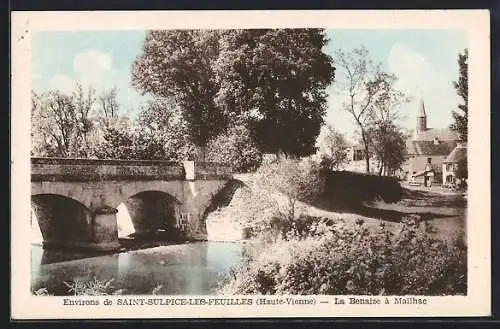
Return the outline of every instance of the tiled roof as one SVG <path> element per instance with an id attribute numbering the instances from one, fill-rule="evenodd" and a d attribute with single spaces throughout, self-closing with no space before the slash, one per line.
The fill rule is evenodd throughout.
<path id="1" fill-rule="evenodd" d="M 445 128 L 431 128 L 424 131 L 422 131 L 418 132 L 416 136 L 415 136 L 417 140 L 422 141 L 432 141 L 436 138 L 441 141 L 454 141 L 458 140 L 459 137 L 457 133 Z"/>
<path id="2" fill-rule="evenodd" d="M 407 154 L 412 155 L 438 155 L 447 156 L 453 149 L 457 143 L 456 141 L 442 141 L 436 144 L 432 141 L 423 141 L 407 140 Z"/>
<path id="3" fill-rule="evenodd" d="M 453 150 L 446 158 L 443 162 L 446 163 L 456 163 L 463 159 L 467 158 L 467 149 L 466 147 L 461 145 L 457 145 Z"/>
<path id="4" fill-rule="evenodd" d="M 421 132 L 415 132 L 411 137 L 407 139 L 406 144 L 407 154 L 412 155 L 439 155 L 448 156 L 457 144 L 458 134 L 448 129 L 431 128 Z"/>

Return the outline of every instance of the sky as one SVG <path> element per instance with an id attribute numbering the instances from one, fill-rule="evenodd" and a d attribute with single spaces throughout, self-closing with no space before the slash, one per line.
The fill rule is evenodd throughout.
<path id="1" fill-rule="evenodd" d="M 400 107 L 399 111 L 401 118 L 400 123 L 404 128 L 413 129 L 416 124 L 417 107 L 423 97 L 427 112 L 428 127 L 445 128 L 452 122 L 451 111 L 455 109 L 460 100 L 456 94 L 452 82 L 458 79 L 458 53 L 467 48 L 466 32 L 459 30 L 434 30 L 430 29 L 414 30 L 326 30 L 330 41 L 323 51 L 332 56 L 335 50 L 340 49 L 347 52 L 362 45 L 366 47 L 373 61 L 381 64 L 384 69 L 398 77 L 396 87 L 414 100 Z M 149 99 L 149 95 L 140 95 L 131 85 L 131 69 L 133 61 L 141 52 L 145 31 L 131 30 L 119 31 L 49 31 L 37 32 L 33 35 L 31 61 L 33 90 L 39 92 L 56 89 L 66 92 L 73 90 L 76 80 L 84 85 L 91 84 L 98 92 L 116 86 L 118 90 L 118 101 L 127 115 L 134 117 L 141 104 Z M 336 90 L 337 86 L 335 82 L 328 89 L 328 108 L 325 120 L 349 138 L 354 140 L 356 129 L 350 114 L 341 109 L 342 97 Z M 343 71 L 337 70 L 335 81 L 342 80 Z"/>

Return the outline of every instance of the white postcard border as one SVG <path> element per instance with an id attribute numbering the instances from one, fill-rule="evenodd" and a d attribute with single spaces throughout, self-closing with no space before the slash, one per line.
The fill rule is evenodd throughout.
<path id="1" fill-rule="evenodd" d="M 12 186 L 11 193 L 11 317 L 15 319 L 132 318 L 227 317 L 369 317 L 394 316 L 488 316 L 491 308 L 490 201 L 490 67 L 489 12 L 485 10 L 448 10 L 368 11 L 321 10 L 317 11 L 194 11 L 82 12 L 12 12 L 11 56 L 12 60 L 11 161 Z M 137 298 L 214 299 L 227 298 L 252 299 L 253 305 L 204 305 L 117 306 L 117 298 L 133 298 L 133 296 L 73 297 L 34 297 L 30 290 L 30 275 L 31 271 L 29 242 L 30 194 L 30 92 L 31 88 L 30 49 L 30 35 L 33 31 L 50 30 L 86 30 L 202 28 L 249 28 L 253 27 L 317 27 L 345 29 L 462 29 L 467 31 L 470 57 L 469 68 L 469 169 L 468 216 L 467 222 L 468 250 L 468 296 L 426 297 L 427 305 L 398 305 L 384 303 L 385 296 L 368 296 L 382 299 L 381 305 L 338 305 L 333 303 L 336 296 L 265 296 L 269 299 L 286 298 L 314 300 L 314 305 L 255 305 L 261 296 L 136 296 Z M 77 300 L 99 300 L 99 306 L 64 306 L 64 299 Z M 106 299 L 111 300 L 114 305 L 103 305 Z M 327 305 L 320 302 L 326 300 L 331 301 Z M 345 296 L 358 298 L 362 296 Z"/>

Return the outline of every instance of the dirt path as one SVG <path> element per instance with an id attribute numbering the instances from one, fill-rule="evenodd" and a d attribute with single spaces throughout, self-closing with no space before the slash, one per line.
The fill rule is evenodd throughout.
<path id="1" fill-rule="evenodd" d="M 461 237 L 466 243 L 466 227 L 467 205 L 466 197 L 460 193 L 442 193 L 430 190 L 425 191 L 421 190 L 405 189 L 405 193 L 401 201 L 390 204 L 382 202 L 378 202 L 368 203 L 356 209 L 340 212 L 311 207 L 308 212 L 312 215 L 321 216 L 336 219 L 340 218 L 345 221 L 347 225 L 353 225 L 360 217 L 368 227 L 373 229 L 378 227 L 382 221 L 389 227 L 397 228 L 397 223 L 401 222 L 403 218 L 410 216 L 417 216 L 422 221 L 426 222 L 435 228 L 435 233 L 429 233 L 436 237 L 445 240 L 454 240 Z"/>

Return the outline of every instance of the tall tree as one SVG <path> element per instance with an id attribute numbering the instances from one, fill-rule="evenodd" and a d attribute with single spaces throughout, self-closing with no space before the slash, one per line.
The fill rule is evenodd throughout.
<path id="1" fill-rule="evenodd" d="M 188 128 L 190 140 L 196 145 L 204 147 L 210 138 L 214 136 L 225 127 L 225 118 L 216 107 L 214 100 L 218 89 L 212 63 L 218 58 L 218 31 L 172 30 L 148 31 L 143 47 L 143 51 L 133 63 L 132 74 L 133 85 L 140 91 L 144 93 L 150 93 L 156 96 L 173 99 L 181 111 Z"/>
<path id="2" fill-rule="evenodd" d="M 32 92 L 32 155 L 37 156 L 62 157 L 91 157 L 96 155 L 95 150 L 105 132 L 101 124 L 101 115 L 96 107 L 95 89 L 91 86 L 85 88 L 78 83 L 72 93 L 63 93 L 58 90 L 52 90 L 39 94 Z"/>
<path id="3" fill-rule="evenodd" d="M 58 91 L 50 91 L 39 95 L 34 93 L 32 95 L 32 133 L 33 137 L 32 144 L 32 148 L 34 156 L 67 157 L 76 156 L 75 152 L 76 148 L 77 122 L 76 108 L 72 96 L 64 94 Z"/>
<path id="4" fill-rule="evenodd" d="M 340 69 L 343 75 L 339 80 L 338 86 L 346 99 L 343 105 L 343 109 L 350 113 L 359 130 L 360 135 L 363 145 L 366 164 L 366 172 L 370 172 L 370 140 L 367 133 L 370 126 L 379 121 L 390 121 L 394 120 L 397 106 L 406 100 L 403 93 L 395 89 L 394 85 L 397 79 L 395 75 L 383 71 L 380 64 L 375 65 L 369 56 L 368 50 L 364 47 L 354 49 L 348 53 L 341 50 L 336 51 L 335 56 L 335 62 L 337 69 Z"/>
<path id="5" fill-rule="evenodd" d="M 388 174 L 393 170 L 398 169 L 405 160 L 406 144 L 405 136 L 401 129 L 393 122 L 389 120 L 376 122 L 368 128 L 367 133 L 370 143 L 370 147 L 379 163 L 379 175 Z"/>
<path id="6" fill-rule="evenodd" d="M 467 142 L 468 138 L 468 57 L 468 49 L 465 49 L 463 53 L 458 54 L 459 77 L 458 81 L 453 82 L 454 87 L 458 95 L 462 98 L 463 102 L 458 105 L 459 111 L 452 111 L 452 114 L 454 121 L 450 128 L 458 133 L 462 141 Z"/>
<path id="7" fill-rule="evenodd" d="M 254 29 L 252 30 L 233 30 L 222 33 L 216 70 L 220 89 L 217 95 L 217 104 L 231 117 L 237 117 L 249 125 L 264 152 L 281 153 L 297 156 L 308 155 L 315 151 L 314 146 L 321 127 L 326 109 L 326 88 L 334 79 L 334 70 L 331 57 L 322 51 L 328 40 L 323 30 L 319 29 Z"/>
<path id="8" fill-rule="evenodd" d="M 110 89 L 102 91 L 98 98 L 98 119 L 103 126 L 108 126 L 114 123 L 118 118 L 120 110 L 119 104 L 117 100 L 117 88 L 116 86 Z"/>
<path id="9" fill-rule="evenodd" d="M 86 91 L 81 84 L 78 83 L 72 97 L 74 105 L 75 111 L 76 132 L 74 146 L 78 149 L 75 153 L 79 156 L 86 157 L 90 155 L 91 149 L 89 137 L 93 128 L 93 123 L 91 117 L 96 99 L 95 96 L 95 89 L 89 85 Z"/>
<path id="10" fill-rule="evenodd" d="M 195 145 L 204 147 L 208 141 L 223 131 L 230 124 L 247 126 L 265 152 L 281 152 L 294 155 L 311 154 L 314 150 L 314 143 L 319 131 L 326 106 L 326 88 L 333 79 L 334 71 L 330 57 L 321 51 L 327 40 L 323 31 L 318 29 L 268 29 L 257 30 L 197 31 L 193 30 L 171 31 L 153 31 L 148 34 L 144 43 L 143 53 L 136 60 L 133 66 L 133 84 L 137 89 L 160 97 L 172 99 L 180 109 L 187 126 L 190 139 Z"/>

